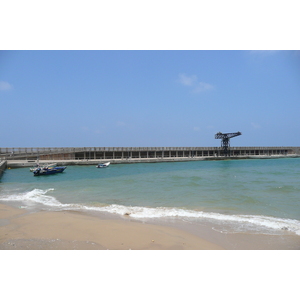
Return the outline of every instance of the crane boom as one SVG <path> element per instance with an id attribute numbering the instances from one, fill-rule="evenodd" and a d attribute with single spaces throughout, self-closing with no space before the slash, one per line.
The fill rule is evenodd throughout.
<path id="1" fill-rule="evenodd" d="M 238 136 L 242 134 L 241 132 L 229 133 L 225 133 L 217 132 L 219 133 L 215 134 L 215 139 L 222 139 L 221 144 L 221 146 L 223 149 L 224 156 L 230 156 L 230 138 L 232 138 Z"/>

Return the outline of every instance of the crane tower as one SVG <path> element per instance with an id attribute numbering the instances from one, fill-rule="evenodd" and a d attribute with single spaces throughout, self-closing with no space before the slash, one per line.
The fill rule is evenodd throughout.
<path id="1" fill-rule="evenodd" d="M 219 133 L 215 134 L 215 139 L 222 139 L 221 144 L 221 148 L 222 146 L 224 156 L 230 156 L 230 138 L 232 138 L 238 136 L 242 134 L 241 132 L 229 133 L 225 133 L 217 132 Z"/>

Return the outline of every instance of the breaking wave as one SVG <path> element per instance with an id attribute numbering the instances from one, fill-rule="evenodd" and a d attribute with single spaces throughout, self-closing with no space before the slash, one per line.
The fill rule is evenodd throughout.
<path id="1" fill-rule="evenodd" d="M 49 206 L 55 206 L 59 207 L 64 205 L 59 202 L 56 198 L 52 196 L 46 195 L 49 191 L 53 191 L 55 189 L 40 190 L 42 189 L 34 189 L 31 191 L 25 192 L 17 194 L 2 195 L 0 196 L 0 200 L 4 201 L 13 202 L 21 202 L 25 204 L 31 205 L 35 203 L 37 203 Z"/>
<path id="2" fill-rule="evenodd" d="M 170 217 L 174 218 L 196 220 L 205 220 L 216 221 L 224 223 L 229 223 L 238 225 L 243 224 L 268 228 L 274 230 L 283 230 L 292 232 L 300 236 L 300 220 L 284 219 L 266 216 L 254 215 L 228 215 L 217 213 L 198 211 L 188 210 L 176 208 L 160 207 L 156 208 L 138 207 L 131 207 L 120 205 L 110 205 L 103 207 L 90 207 L 84 206 L 85 209 L 90 210 L 94 210 L 129 216 L 136 219 L 155 218 L 166 218 Z"/>
<path id="3" fill-rule="evenodd" d="M 63 204 L 54 197 L 46 194 L 54 190 L 55 189 L 40 190 L 42 189 L 33 189 L 32 191 L 16 194 L 4 195 L 0 195 L 0 200 L 9 202 L 11 201 L 15 202 L 19 201 L 29 206 L 36 204 L 40 204 L 57 209 L 73 209 L 104 212 L 115 214 L 123 216 L 125 215 L 135 219 L 174 218 L 181 220 L 201 221 L 202 220 L 212 221 L 224 224 L 233 224 L 237 227 L 246 225 L 254 226 L 259 232 L 259 228 L 264 228 L 274 230 L 285 230 L 300 235 L 300 221 L 291 219 L 285 219 L 259 215 L 229 215 L 211 212 L 207 212 L 167 207 L 158 207 L 154 208 L 134 206 L 127 206 L 114 204 L 103 206 L 91 206 L 76 204 Z"/>

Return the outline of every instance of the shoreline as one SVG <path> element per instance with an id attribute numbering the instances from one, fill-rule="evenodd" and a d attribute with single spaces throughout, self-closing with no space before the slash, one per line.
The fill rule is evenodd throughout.
<path id="1" fill-rule="evenodd" d="M 300 237 L 295 235 L 276 235 L 241 233 L 224 233 L 215 231 L 211 224 L 191 224 L 179 221 L 154 220 L 145 222 L 108 214 L 68 210 L 60 211 L 32 211 L 25 209 L 17 208 L 0 203 L 0 250 L 102 250 L 287 250 L 300 249 Z"/>
<path id="2" fill-rule="evenodd" d="M 0 249 L 13 250 L 55 250 L 145 250 L 213 250 L 222 249 L 222 247 L 218 246 L 192 234 L 176 228 L 165 226 L 135 222 L 119 219 L 105 218 L 101 218 L 92 214 L 74 211 L 50 211 L 28 212 L 23 209 L 15 208 L 0 203 Z"/>

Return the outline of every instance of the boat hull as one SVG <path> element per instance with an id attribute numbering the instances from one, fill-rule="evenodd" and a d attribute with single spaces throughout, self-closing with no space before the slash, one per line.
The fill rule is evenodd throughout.
<path id="1" fill-rule="evenodd" d="M 43 169 L 38 169 L 33 172 L 34 174 L 34 176 L 51 175 L 54 174 L 61 173 L 67 168 L 65 167 L 53 167 L 55 168 Z"/>
<path id="2" fill-rule="evenodd" d="M 30 172 L 34 172 L 35 171 L 39 168 L 43 168 L 41 169 L 48 168 L 52 168 L 57 166 L 57 163 L 51 163 L 53 164 L 40 165 L 42 166 L 37 165 L 36 167 L 30 168 Z"/>
<path id="3" fill-rule="evenodd" d="M 105 163 L 99 164 L 95 167 L 100 168 L 105 168 L 109 166 L 110 164 L 110 162 Z"/>

